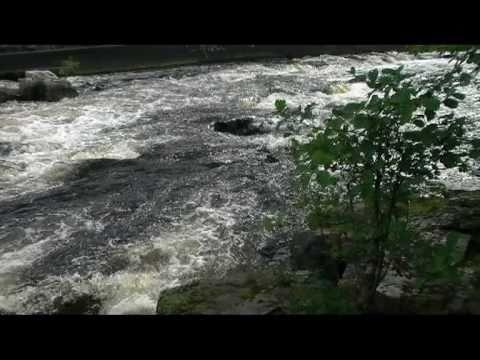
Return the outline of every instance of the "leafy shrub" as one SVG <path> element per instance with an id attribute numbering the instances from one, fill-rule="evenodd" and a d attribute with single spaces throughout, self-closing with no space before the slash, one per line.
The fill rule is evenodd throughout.
<path id="1" fill-rule="evenodd" d="M 301 189 L 308 199 L 307 206 L 316 222 L 315 226 L 326 227 L 341 218 L 342 226 L 352 239 L 352 244 L 344 255 L 362 270 L 361 286 L 364 290 L 364 302 L 366 309 L 373 305 L 377 288 L 390 269 L 398 273 L 413 272 L 420 278 L 419 287 L 423 288 L 434 279 L 451 283 L 458 279 L 457 264 L 449 258 L 458 238 L 452 236 L 444 246 L 423 243 L 409 226 L 408 208 L 411 200 L 417 198 L 420 190 L 439 177 L 441 169 L 455 168 L 466 171 L 469 157 L 479 155 L 480 140 L 467 141 L 465 137 L 465 118 L 456 116 L 454 110 L 465 97 L 457 88 L 468 84 L 479 69 L 480 58 L 474 49 L 454 55 L 455 64 L 451 70 L 430 80 L 414 81 L 413 75 L 405 73 L 403 68 L 376 70 L 360 75 L 370 89 L 367 100 L 348 104 L 334 109 L 322 127 L 314 130 L 306 143 L 295 143 L 295 152 L 301 185 Z M 275 105 L 277 111 L 285 120 L 290 118 L 289 108 L 284 100 L 277 100 Z M 464 63 L 477 65 L 473 72 L 465 72 L 462 67 Z M 441 109 L 451 110 L 443 115 Z M 351 71 L 356 77 L 356 71 L 352 67 Z"/>

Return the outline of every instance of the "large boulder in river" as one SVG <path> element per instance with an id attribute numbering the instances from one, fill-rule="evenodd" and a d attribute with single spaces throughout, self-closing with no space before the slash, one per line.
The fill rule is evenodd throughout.
<path id="1" fill-rule="evenodd" d="M 78 96 L 77 90 L 66 80 L 57 78 L 56 75 L 48 71 L 27 71 L 25 79 L 19 79 L 19 96 L 22 100 L 31 101 L 58 101 L 64 98 L 70 98 Z"/>
<path id="2" fill-rule="evenodd" d="M 228 133 L 241 136 L 247 136 L 263 134 L 269 131 L 261 124 L 256 123 L 254 119 L 248 117 L 246 118 L 241 118 L 229 121 L 218 121 L 214 123 L 213 127 L 215 131 L 220 132 Z"/>

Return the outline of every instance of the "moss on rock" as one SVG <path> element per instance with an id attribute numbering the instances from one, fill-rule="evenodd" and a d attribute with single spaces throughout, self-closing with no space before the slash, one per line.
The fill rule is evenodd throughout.
<path id="1" fill-rule="evenodd" d="M 223 279 L 212 281 L 203 280 L 187 285 L 167 290 L 161 294 L 157 306 L 157 314 L 254 314 L 258 315 L 273 314 L 300 314 L 313 313 L 317 314 L 334 313 L 354 313 L 354 309 L 343 290 L 319 282 L 317 277 L 298 276 L 293 273 L 268 269 L 264 270 L 247 271 L 239 270 L 232 272 Z"/>

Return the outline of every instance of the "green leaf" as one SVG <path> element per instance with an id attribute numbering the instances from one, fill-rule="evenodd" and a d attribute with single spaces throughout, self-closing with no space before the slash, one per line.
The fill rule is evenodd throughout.
<path id="1" fill-rule="evenodd" d="M 447 235 L 447 237 L 446 246 L 448 250 L 453 250 L 453 249 L 457 244 L 460 237 L 460 234 L 457 232 L 449 232 Z"/>
<path id="2" fill-rule="evenodd" d="M 471 75 L 467 73 L 462 73 L 459 78 L 459 80 L 462 86 L 465 86 L 470 84 L 471 79 Z"/>
<path id="3" fill-rule="evenodd" d="M 458 105 L 458 101 L 454 99 L 450 98 L 448 98 L 443 101 L 444 105 L 450 108 L 456 108 Z"/>
<path id="4" fill-rule="evenodd" d="M 367 107 L 371 110 L 375 112 L 376 112 L 382 109 L 382 105 L 383 105 L 382 101 L 377 95 L 373 95 L 368 103 Z"/>
<path id="5" fill-rule="evenodd" d="M 429 97 L 428 95 L 422 97 L 422 101 L 423 105 L 425 108 L 427 110 L 435 112 L 440 108 L 440 100 L 436 97 L 430 95 Z"/>
<path id="6" fill-rule="evenodd" d="M 275 107 L 278 113 L 281 113 L 285 111 L 287 107 L 287 104 L 285 100 L 281 99 L 277 99 L 275 102 Z"/>
<path id="7" fill-rule="evenodd" d="M 379 70 L 375 69 L 368 72 L 368 80 L 374 82 L 377 80 L 378 76 L 378 71 Z"/>
<path id="8" fill-rule="evenodd" d="M 480 158 L 480 139 L 474 139 L 470 141 L 472 148 L 469 153 L 469 156 L 473 158 Z"/>
<path id="9" fill-rule="evenodd" d="M 419 131 L 405 131 L 404 134 L 403 133 L 405 139 L 408 140 L 415 141 L 413 142 L 419 141 L 423 138 L 422 137 Z"/>
<path id="10" fill-rule="evenodd" d="M 428 121 L 429 119 L 429 121 L 435 118 L 436 112 L 432 110 L 428 109 L 425 111 L 425 115 L 427 119 Z"/>
<path id="11" fill-rule="evenodd" d="M 435 142 L 436 138 L 435 133 L 438 129 L 438 125 L 434 124 L 429 124 L 429 125 L 423 128 L 419 133 L 421 137 L 420 141 L 424 144 L 427 145 L 431 145 Z"/>
<path id="12" fill-rule="evenodd" d="M 331 175 L 330 174 L 329 172 L 325 171 L 319 171 L 316 173 L 317 177 L 317 182 L 322 186 L 324 186 L 335 185 L 337 181 L 336 178 Z"/>
<path id="13" fill-rule="evenodd" d="M 447 153 L 442 156 L 441 155 L 440 161 L 446 166 L 444 167 L 450 168 L 455 167 L 460 159 L 459 159 L 458 155 L 454 154 L 450 152 L 447 152 Z"/>
<path id="14" fill-rule="evenodd" d="M 476 139 L 472 139 L 470 142 L 471 145 L 475 148 L 480 148 L 480 139 L 478 138 Z"/>
<path id="15" fill-rule="evenodd" d="M 369 128 L 372 124 L 372 118 L 364 114 L 357 114 L 353 120 L 352 122 L 355 127 L 359 129 L 365 129 Z"/>
<path id="16" fill-rule="evenodd" d="M 344 106 L 338 107 L 332 110 L 332 113 L 336 116 L 346 118 L 352 118 L 356 112 L 357 112 L 363 108 L 363 103 L 350 103 Z"/>
<path id="17" fill-rule="evenodd" d="M 457 99 L 462 100 L 464 100 L 466 96 L 464 94 L 460 93 L 454 93 L 451 95 Z"/>
<path id="18" fill-rule="evenodd" d="M 312 158 L 312 162 L 316 165 L 323 165 L 328 166 L 333 162 L 334 158 L 333 154 L 332 154 L 320 149 L 318 149 L 313 153 Z"/>
<path id="19" fill-rule="evenodd" d="M 402 120 L 407 121 L 412 117 L 412 115 L 416 108 L 415 104 L 410 100 L 410 93 L 408 90 L 402 89 L 398 94 L 398 102 L 399 100 L 398 109 Z"/>
<path id="20" fill-rule="evenodd" d="M 363 106 L 363 104 L 361 103 L 349 103 L 343 107 L 344 112 L 348 114 L 352 114 L 361 110 Z"/>

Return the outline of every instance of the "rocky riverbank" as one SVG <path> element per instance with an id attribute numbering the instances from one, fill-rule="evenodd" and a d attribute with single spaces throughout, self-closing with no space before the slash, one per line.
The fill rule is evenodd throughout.
<path id="1" fill-rule="evenodd" d="M 279 243 L 276 249 L 272 249 L 275 244 L 269 244 L 270 249 L 267 253 L 270 258 L 277 252 L 289 251 L 288 261 L 284 264 L 256 269 L 236 268 L 221 279 L 206 278 L 163 292 L 160 296 L 157 307 L 158 314 L 334 314 L 352 314 L 359 313 L 355 285 L 346 269 L 348 265 L 337 260 L 332 256 L 329 244 L 332 235 L 327 237 L 311 232 L 305 232 L 296 235 L 287 242 Z M 464 284 L 458 284 L 455 294 L 430 293 L 419 296 L 412 296 L 402 293 L 401 284 L 387 285 L 381 284 L 377 299 L 376 312 L 383 313 L 442 314 L 480 314 L 480 274 L 478 263 L 480 252 L 480 191 L 455 191 L 446 193 L 445 198 L 420 199 L 414 208 L 414 226 L 427 239 L 435 243 L 442 243 L 452 231 L 463 235 L 459 243 L 462 268 L 468 276 Z M 398 287 L 393 292 L 398 295 L 391 295 L 393 287 Z"/>

